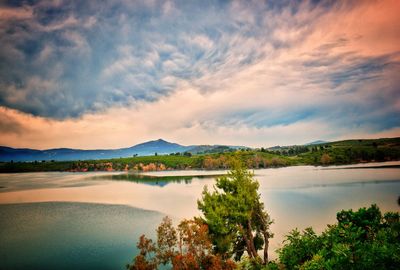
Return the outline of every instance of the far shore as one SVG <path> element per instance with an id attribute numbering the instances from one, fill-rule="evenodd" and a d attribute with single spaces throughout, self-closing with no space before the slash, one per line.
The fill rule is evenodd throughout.
<path id="1" fill-rule="evenodd" d="M 152 170 L 116 170 L 112 169 L 100 170 L 39 170 L 26 171 L 28 170 L 7 172 L 7 171 L 0 170 L 0 174 L 11 173 L 24 174 L 22 173 L 47 172 L 74 173 L 103 173 L 107 172 L 112 173 L 118 173 L 137 174 L 146 175 L 154 177 L 158 177 L 156 173 L 163 173 L 164 177 L 166 172 L 171 173 L 171 176 L 176 176 L 173 172 L 200 172 L 193 174 L 183 174 L 180 176 L 204 176 L 202 175 L 211 176 L 222 176 L 221 171 L 228 171 L 230 168 L 211 168 L 213 169 L 185 167 L 187 168 L 176 169 L 170 168 L 159 168 Z M 247 168 L 250 170 L 274 169 L 303 166 L 308 166 L 322 169 L 327 170 L 335 170 L 358 169 L 372 169 L 395 168 L 400 168 L 400 160 L 393 160 L 389 161 L 382 161 L 378 162 L 374 161 L 345 164 L 336 165 L 338 164 L 322 165 L 300 164 L 291 164 L 280 166 L 269 167 L 261 168 Z M 24 164 L 23 162 L 18 164 Z"/>

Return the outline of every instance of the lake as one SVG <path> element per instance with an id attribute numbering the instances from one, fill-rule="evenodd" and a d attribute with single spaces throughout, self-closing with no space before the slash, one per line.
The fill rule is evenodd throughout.
<path id="1" fill-rule="evenodd" d="M 196 203 L 205 185 L 210 187 L 214 184 L 216 175 L 223 175 L 226 171 L 164 171 L 150 173 L 140 176 L 114 172 L 72 173 L 36 173 L 0 174 L 0 269 L 125 269 L 125 265 L 131 261 L 137 251 L 135 246 L 139 236 L 144 233 L 149 236 L 154 236 L 157 225 L 165 215 L 171 216 L 176 223 L 181 219 L 199 215 Z M 255 178 L 259 181 L 261 197 L 268 212 L 275 221 L 271 228 L 275 235 L 271 242 L 270 249 L 271 257 L 276 256 L 273 251 L 279 248 L 285 234 L 295 227 L 302 229 L 311 226 L 320 233 L 327 225 L 335 222 L 337 212 L 343 209 L 367 207 L 374 203 L 378 204 L 382 211 L 399 211 L 397 200 L 400 195 L 400 162 L 373 163 L 353 166 L 323 167 L 302 166 L 273 169 L 254 170 Z"/>

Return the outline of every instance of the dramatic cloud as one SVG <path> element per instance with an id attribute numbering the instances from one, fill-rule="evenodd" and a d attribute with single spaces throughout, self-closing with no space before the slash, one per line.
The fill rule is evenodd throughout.
<path id="1" fill-rule="evenodd" d="M 183 143 L 225 143 L 251 145 L 261 145 L 303 143 L 316 139 L 335 139 L 353 137 L 400 136 L 400 23 L 398 16 L 400 5 L 398 1 L 370 1 L 100 1 L 52 1 L 6 2 L 0 5 L 0 104 L 1 144 L 44 148 L 58 146 L 81 147 L 85 148 L 127 146 L 144 140 L 161 137 Z"/>

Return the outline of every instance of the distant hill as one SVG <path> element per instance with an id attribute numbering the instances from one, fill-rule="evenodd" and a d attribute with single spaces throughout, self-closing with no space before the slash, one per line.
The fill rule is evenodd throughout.
<path id="1" fill-rule="evenodd" d="M 301 145 L 289 145 L 281 146 L 277 145 L 277 146 L 268 147 L 267 150 L 275 151 L 278 150 L 284 149 L 293 148 L 301 146 L 311 146 L 313 145 L 326 144 L 331 142 L 321 140 L 317 140 L 312 142 L 311 142 Z"/>
<path id="2" fill-rule="evenodd" d="M 315 145 L 329 143 L 328 141 L 318 140 L 316 141 L 314 141 L 309 143 L 303 144 L 307 146 L 310 145 Z"/>
<path id="3" fill-rule="evenodd" d="M 156 153 L 161 154 L 167 154 L 175 152 L 182 152 L 186 151 L 190 148 L 189 147 L 174 143 L 169 142 L 162 139 L 157 139 L 159 140 L 149 141 L 144 143 L 138 144 L 129 148 L 121 149 L 123 150 L 130 153 L 140 155 L 152 155 Z"/>
<path id="4" fill-rule="evenodd" d="M 89 160 L 106 159 L 124 157 L 131 157 L 135 155 L 140 156 L 147 156 L 156 154 L 167 154 L 181 152 L 189 152 L 194 154 L 202 152 L 207 153 L 228 151 L 231 149 L 236 149 L 236 146 L 210 145 L 198 145 L 184 146 L 179 144 L 166 141 L 162 139 L 159 139 L 138 144 L 128 148 L 112 149 L 102 149 L 88 150 L 64 148 L 59 148 L 43 150 L 30 149 L 26 148 L 15 148 L 0 146 L 0 161 L 32 161 L 53 160 L 58 161 L 81 160 Z"/>

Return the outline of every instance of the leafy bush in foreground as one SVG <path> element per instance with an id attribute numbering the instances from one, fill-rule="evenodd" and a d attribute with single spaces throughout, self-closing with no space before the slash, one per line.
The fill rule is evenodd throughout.
<path id="1" fill-rule="evenodd" d="M 355 212 L 350 210 L 337 213 L 337 224 L 329 226 L 319 237 L 310 227 L 301 233 L 297 230 L 293 230 L 286 238 L 284 246 L 278 251 L 280 263 L 284 269 L 300 269 L 304 270 L 327 269 L 399 269 L 400 263 L 400 231 L 399 214 L 390 212 L 382 215 L 379 209 L 375 204 L 368 208 L 362 208 Z"/>

